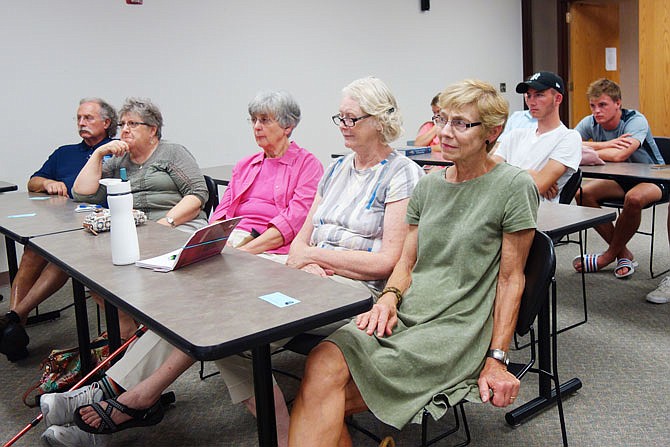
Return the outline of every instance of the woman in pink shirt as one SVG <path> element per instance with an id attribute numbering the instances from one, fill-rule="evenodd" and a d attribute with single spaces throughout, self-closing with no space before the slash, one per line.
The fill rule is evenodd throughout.
<path id="1" fill-rule="evenodd" d="M 292 241 L 302 226 L 313 201 L 318 182 L 323 173 L 323 167 L 315 156 L 289 139 L 300 120 L 300 107 L 289 93 L 284 91 L 259 92 L 249 105 L 248 110 L 256 143 L 264 150 L 240 160 L 233 170 L 231 180 L 218 206 L 210 218 L 210 222 L 244 215 L 230 239 L 230 244 L 242 250 L 255 254 L 264 253 L 286 255 Z"/>

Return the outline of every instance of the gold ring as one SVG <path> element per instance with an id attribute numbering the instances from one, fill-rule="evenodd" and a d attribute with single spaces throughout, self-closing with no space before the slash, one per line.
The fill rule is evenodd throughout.
<path id="1" fill-rule="evenodd" d="M 514 396 L 510 397 L 510 400 L 513 400 L 517 398 L 517 396 Z"/>

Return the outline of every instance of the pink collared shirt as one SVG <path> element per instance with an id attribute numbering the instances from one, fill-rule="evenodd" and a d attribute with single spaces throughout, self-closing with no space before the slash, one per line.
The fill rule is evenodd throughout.
<path id="1" fill-rule="evenodd" d="M 280 159 L 272 159 L 268 164 L 263 151 L 247 157 L 237 163 L 232 173 L 232 177 L 218 206 L 210 218 L 210 222 L 247 214 L 250 218 L 243 218 L 237 227 L 248 232 L 253 228 L 262 233 L 271 225 L 277 228 L 284 238 L 284 245 L 267 252 L 281 254 L 288 254 L 290 244 L 302 226 L 314 199 L 318 183 L 323 174 L 323 166 L 314 155 L 291 141 L 288 149 Z M 257 179 L 262 170 L 262 178 Z M 255 208 L 254 201 L 259 201 Z"/>

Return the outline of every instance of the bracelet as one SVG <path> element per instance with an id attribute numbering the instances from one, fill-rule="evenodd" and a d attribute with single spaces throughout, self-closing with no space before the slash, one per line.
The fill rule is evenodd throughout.
<path id="1" fill-rule="evenodd" d="M 403 295 L 399 288 L 393 287 L 385 287 L 382 291 L 380 297 L 386 293 L 393 293 L 396 297 L 396 308 L 399 308 L 403 300 Z"/>

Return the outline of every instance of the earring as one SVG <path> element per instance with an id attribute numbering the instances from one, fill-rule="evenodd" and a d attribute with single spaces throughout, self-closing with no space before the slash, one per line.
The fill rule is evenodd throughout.
<path id="1" fill-rule="evenodd" d="M 490 145 L 490 141 L 488 140 L 489 139 L 485 140 L 485 143 L 487 146 Z"/>

